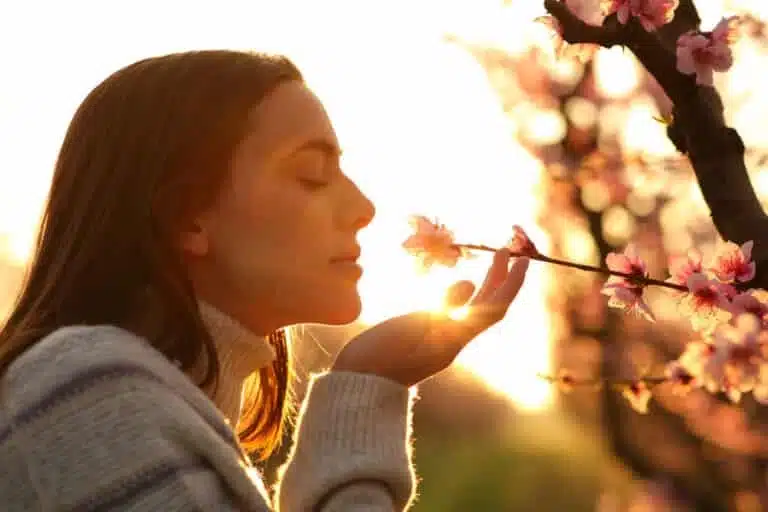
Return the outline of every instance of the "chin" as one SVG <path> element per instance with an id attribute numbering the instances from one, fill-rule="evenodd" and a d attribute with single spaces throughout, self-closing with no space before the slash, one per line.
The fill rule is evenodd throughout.
<path id="1" fill-rule="evenodd" d="M 359 318 L 362 309 L 360 301 L 358 297 L 355 301 L 330 301 L 324 308 L 323 315 L 324 319 L 318 322 L 329 325 L 343 325 L 351 323 L 355 321 Z"/>
<path id="2" fill-rule="evenodd" d="M 357 320 L 361 314 L 362 308 L 361 300 L 358 292 L 355 288 L 354 290 L 338 290 L 327 295 L 324 299 L 319 301 L 311 308 L 312 314 L 307 316 L 312 318 L 305 323 L 316 323 L 330 325 L 343 325 L 351 323 Z"/>

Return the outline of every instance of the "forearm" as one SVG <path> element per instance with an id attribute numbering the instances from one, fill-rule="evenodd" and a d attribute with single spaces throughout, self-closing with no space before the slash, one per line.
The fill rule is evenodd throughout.
<path id="1" fill-rule="evenodd" d="M 293 449 L 287 463 L 282 469 L 277 494 L 277 509 L 282 512 L 321 510 L 325 512 L 346 510 L 399 511 L 407 509 L 414 493 L 415 477 L 411 463 L 410 425 L 413 391 L 392 381 L 375 376 L 348 372 L 332 372 L 313 378 L 299 417 Z"/>
<path id="2" fill-rule="evenodd" d="M 323 501 L 319 509 L 322 512 L 387 512 L 400 510 L 395 503 L 392 494 L 385 485 L 380 482 L 370 481 L 359 481 L 350 484 L 334 491 Z"/>

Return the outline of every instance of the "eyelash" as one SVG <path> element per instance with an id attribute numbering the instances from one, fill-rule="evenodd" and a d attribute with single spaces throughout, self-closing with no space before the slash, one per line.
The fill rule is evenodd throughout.
<path id="1" fill-rule="evenodd" d="M 328 186 L 330 182 L 326 181 L 313 180 L 304 178 L 300 178 L 299 180 L 302 185 L 306 188 L 310 190 L 319 190 Z"/>

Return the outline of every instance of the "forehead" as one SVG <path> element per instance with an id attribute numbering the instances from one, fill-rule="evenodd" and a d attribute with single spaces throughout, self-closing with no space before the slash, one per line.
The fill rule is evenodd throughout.
<path id="1" fill-rule="evenodd" d="M 338 144 L 332 124 L 323 105 L 314 93 L 303 83 L 296 81 L 290 81 L 277 86 L 250 114 L 251 123 L 249 132 L 246 136 L 252 149 L 260 153 L 278 156 L 284 153 L 289 153 L 309 140 L 316 139 L 324 140 L 333 145 Z"/>

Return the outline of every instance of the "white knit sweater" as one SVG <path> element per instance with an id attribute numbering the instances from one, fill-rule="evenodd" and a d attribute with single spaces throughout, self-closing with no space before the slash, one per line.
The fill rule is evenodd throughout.
<path id="1" fill-rule="evenodd" d="M 345 372 L 332 372 L 313 376 L 299 416 L 292 451 L 284 468 L 272 503 L 256 470 L 245 461 L 227 419 L 239 411 L 239 379 L 256 364 L 266 364 L 274 357 L 264 339 L 252 335 L 215 310 L 202 308 L 223 361 L 221 391 L 212 401 L 183 373 L 141 337 L 112 326 L 71 326 L 57 330 L 18 358 L 3 377 L 0 398 L 0 505 L 6 512 L 118 510 L 149 511 L 260 511 L 305 512 L 398 511 L 407 509 L 413 498 L 415 483 L 410 454 L 410 413 L 414 394 L 407 388 L 389 380 L 370 375 Z"/>

